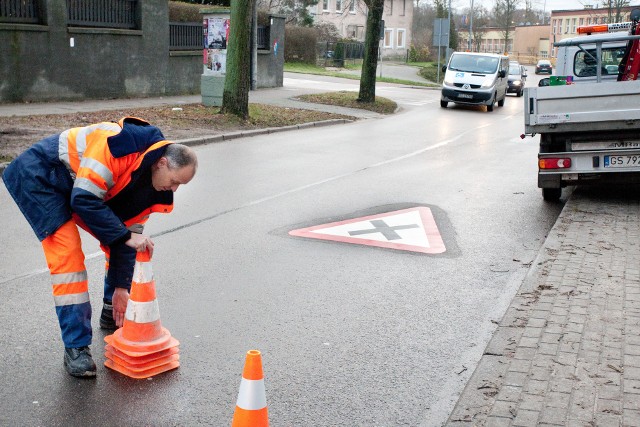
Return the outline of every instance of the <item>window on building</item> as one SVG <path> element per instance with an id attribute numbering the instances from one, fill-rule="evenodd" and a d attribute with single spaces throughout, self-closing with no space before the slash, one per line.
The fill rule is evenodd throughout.
<path id="1" fill-rule="evenodd" d="M 329 0 L 323 0 L 322 7 L 323 7 L 323 11 L 329 11 Z"/>
<path id="2" fill-rule="evenodd" d="M 348 25 L 347 28 L 347 35 L 346 33 L 347 38 L 356 39 L 357 37 L 357 26 L 355 25 Z"/>
<path id="3" fill-rule="evenodd" d="M 335 9 L 337 13 L 341 13 L 342 11 L 342 0 L 335 0 Z"/>
<path id="4" fill-rule="evenodd" d="M 541 50 L 540 52 L 540 56 L 543 58 L 548 58 L 548 53 L 547 51 L 543 51 Z"/>
<path id="5" fill-rule="evenodd" d="M 565 29 L 564 33 L 566 34 L 569 33 L 570 25 L 570 19 L 567 18 L 566 20 Z"/>
<path id="6" fill-rule="evenodd" d="M 384 43 L 383 47 L 386 48 L 392 48 L 393 46 L 393 29 L 385 29 L 384 36 Z"/>
<path id="7" fill-rule="evenodd" d="M 562 19 L 558 19 L 557 22 L 557 29 L 556 34 L 561 34 L 562 32 Z"/>
<path id="8" fill-rule="evenodd" d="M 350 5 L 349 9 L 350 13 L 355 13 L 355 9 L 357 0 L 350 0 Z"/>
<path id="9" fill-rule="evenodd" d="M 583 26 L 584 24 L 584 18 L 580 18 L 579 21 L 579 26 Z"/>
<path id="10" fill-rule="evenodd" d="M 402 7 L 400 15 L 403 16 L 405 16 L 406 10 L 406 1 L 408 0 L 402 0 Z"/>
<path id="11" fill-rule="evenodd" d="M 388 12 L 389 10 L 388 14 L 390 15 L 393 15 L 393 10 L 394 2 L 393 0 L 389 0 L 389 7 Z"/>
<path id="12" fill-rule="evenodd" d="M 552 34 L 556 34 L 556 19 L 553 19 L 552 22 L 551 26 L 552 32 Z"/>
<path id="13" fill-rule="evenodd" d="M 576 23 L 577 19 L 575 18 L 573 18 L 572 21 L 571 33 L 576 33 Z"/>
<path id="14" fill-rule="evenodd" d="M 399 48 L 405 48 L 406 37 L 406 33 L 405 29 L 397 29 L 396 38 L 396 47 Z"/>

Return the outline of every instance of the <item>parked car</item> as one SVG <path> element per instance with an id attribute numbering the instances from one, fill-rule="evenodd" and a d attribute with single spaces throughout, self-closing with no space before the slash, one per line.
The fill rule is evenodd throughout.
<path id="1" fill-rule="evenodd" d="M 539 60 L 536 66 L 535 70 L 535 74 L 541 74 L 543 73 L 552 74 L 552 66 L 550 61 L 548 60 Z"/>
<path id="2" fill-rule="evenodd" d="M 523 91 L 526 82 L 527 74 L 525 67 L 521 65 L 517 62 L 510 62 L 509 67 L 508 82 L 508 86 L 507 93 L 515 93 L 519 97 L 523 95 Z"/>

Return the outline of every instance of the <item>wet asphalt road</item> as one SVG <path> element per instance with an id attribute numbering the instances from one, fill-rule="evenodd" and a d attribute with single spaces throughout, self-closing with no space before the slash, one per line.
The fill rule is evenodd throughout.
<path id="1" fill-rule="evenodd" d="M 494 330 L 562 207 L 544 203 L 536 186 L 536 140 L 522 140 L 521 98 L 509 96 L 505 106 L 489 113 L 482 108 L 457 107 L 439 108 L 439 91 L 390 87 L 381 87 L 376 93 L 398 101 L 402 110 L 391 118 L 362 120 L 351 124 L 254 137 L 197 147 L 201 167 L 194 181 L 178 191 L 173 215 L 153 217 L 146 231 L 155 235 L 156 251 L 153 262 L 162 322 L 181 343 L 181 368 L 148 380 L 131 380 L 100 366 L 96 381 L 70 378 L 62 368 L 62 350 L 49 291 L 49 281 L 36 239 L 0 185 L 0 219 L 3 223 L 0 280 L 0 330 L 0 425 L 228 425 L 232 417 L 246 351 L 255 348 L 262 351 L 271 424 L 275 426 L 440 425 L 447 417 Z M 416 206 L 431 208 L 447 252 L 432 255 L 293 237 L 289 230 L 401 209 Z M 99 307 L 103 262 L 94 243 L 87 240 L 87 260 L 94 311 Z M 102 334 L 94 317 L 94 356 L 100 365 L 104 362 Z M 359 84 L 325 78 L 321 86 Z M 304 88 L 310 78 L 288 83 Z"/>

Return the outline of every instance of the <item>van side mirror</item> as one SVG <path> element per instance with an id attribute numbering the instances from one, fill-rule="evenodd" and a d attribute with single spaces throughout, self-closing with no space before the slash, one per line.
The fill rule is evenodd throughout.
<path id="1" fill-rule="evenodd" d="M 505 70 L 500 70 L 499 73 L 499 77 L 503 78 L 507 75 L 506 74 Z"/>
<path id="2" fill-rule="evenodd" d="M 441 69 L 442 69 L 442 72 L 445 72 L 447 67 L 446 65 L 443 65 Z"/>

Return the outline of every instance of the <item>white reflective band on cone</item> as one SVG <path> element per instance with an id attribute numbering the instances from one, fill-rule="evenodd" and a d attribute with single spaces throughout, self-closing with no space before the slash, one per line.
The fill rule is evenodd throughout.
<path id="1" fill-rule="evenodd" d="M 150 323 L 160 319 L 158 302 L 156 300 L 149 302 L 138 302 L 130 299 L 128 302 L 125 314 L 125 318 L 130 321 L 138 323 Z"/>
<path id="2" fill-rule="evenodd" d="M 264 408 L 267 406 L 265 390 L 264 384 L 264 380 L 249 380 L 242 378 L 240 386 L 236 405 L 240 408 L 246 410 L 259 410 Z"/>
<path id="3" fill-rule="evenodd" d="M 149 262 L 136 262 L 135 265 L 133 277 L 132 281 L 139 283 L 147 283 L 153 281 L 153 275 L 152 264 Z"/>

